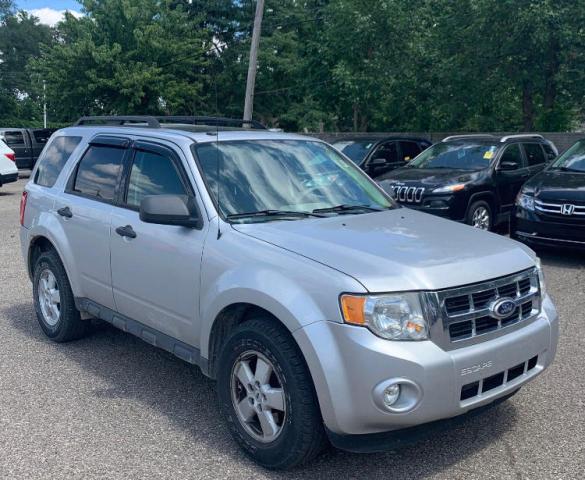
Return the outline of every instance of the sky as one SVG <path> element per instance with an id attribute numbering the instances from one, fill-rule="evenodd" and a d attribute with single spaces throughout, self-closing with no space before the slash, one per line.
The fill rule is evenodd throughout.
<path id="1" fill-rule="evenodd" d="M 39 18 L 40 22 L 50 25 L 53 25 L 62 19 L 63 15 L 66 10 L 72 11 L 74 14 L 81 11 L 81 6 L 76 0 L 17 0 L 16 3 L 19 9 L 25 10 Z"/>

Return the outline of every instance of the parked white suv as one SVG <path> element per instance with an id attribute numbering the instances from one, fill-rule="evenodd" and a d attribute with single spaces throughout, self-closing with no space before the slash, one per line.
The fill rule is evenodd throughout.
<path id="1" fill-rule="evenodd" d="M 14 151 L 7 146 L 1 138 L 0 141 L 0 187 L 5 184 L 17 181 L 18 179 L 18 170 L 15 161 L 15 155 Z"/>
<path id="2" fill-rule="evenodd" d="M 55 133 L 39 161 L 23 194 L 21 240 L 23 253 L 33 285 L 34 303 L 40 325 L 47 336 L 60 343 L 88 333 L 89 318 L 98 317 L 197 366 L 216 381 L 219 401 L 232 434 L 245 452 L 266 467 L 284 469 L 312 459 L 328 442 L 350 451 L 386 450 L 423 431 L 435 432 L 438 421 L 477 412 L 508 398 L 552 363 L 556 350 L 559 318 L 546 290 L 538 260 L 529 248 L 506 238 L 397 205 L 351 161 L 323 141 L 260 129 L 219 129 L 229 120 L 110 117 L 80 121 L 78 125 Z M 164 121 L 189 122 L 194 125 L 165 125 Z"/>

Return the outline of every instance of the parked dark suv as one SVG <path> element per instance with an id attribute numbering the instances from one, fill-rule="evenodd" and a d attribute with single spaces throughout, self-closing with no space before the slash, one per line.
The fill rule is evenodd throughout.
<path id="1" fill-rule="evenodd" d="M 524 185 L 517 199 L 513 214 L 511 218 L 511 237 L 533 245 L 562 245 L 579 248 L 585 248 L 585 139 L 579 141 L 564 153 L 554 162 L 542 172 L 534 177 Z"/>
<path id="2" fill-rule="evenodd" d="M 558 152 L 553 144 L 539 135 L 512 135 L 501 137 L 490 135 L 462 135 L 448 137 L 426 150 L 404 167 L 393 171 L 377 179 L 381 186 L 404 205 L 487 230 L 508 218 L 519 190 L 529 178 L 542 170 L 548 161 L 555 159 Z"/>
<path id="3" fill-rule="evenodd" d="M 428 140 L 419 138 L 399 137 L 355 137 L 353 138 L 346 138 L 336 141 L 332 145 L 347 156 L 372 178 L 376 179 L 382 175 L 397 168 L 403 167 L 407 163 L 433 144 Z"/>

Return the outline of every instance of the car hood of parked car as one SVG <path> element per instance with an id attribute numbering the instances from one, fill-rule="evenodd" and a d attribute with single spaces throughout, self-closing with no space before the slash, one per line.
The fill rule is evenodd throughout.
<path id="1" fill-rule="evenodd" d="M 434 187 L 447 185 L 453 183 L 466 183 L 474 180 L 480 175 L 482 171 L 469 171 L 471 170 L 440 168 L 431 169 L 409 168 L 407 167 L 394 170 L 382 176 L 375 179 L 381 186 L 390 185 L 414 185 L 433 188 Z"/>
<path id="2" fill-rule="evenodd" d="M 341 215 L 328 218 L 241 224 L 233 224 L 236 230 L 333 268 L 353 277 L 371 292 L 409 291 L 414 290 L 434 290 L 479 282 L 517 272 L 534 266 L 534 254 L 529 248 L 499 235 L 478 230 L 468 226 L 405 208 L 399 208 L 389 211 L 352 215 Z"/>
<path id="3" fill-rule="evenodd" d="M 542 172 L 534 177 L 526 183 L 525 189 L 533 190 L 538 198 L 542 200 L 573 201 L 585 202 L 585 173 L 580 173 L 549 169 Z"/>

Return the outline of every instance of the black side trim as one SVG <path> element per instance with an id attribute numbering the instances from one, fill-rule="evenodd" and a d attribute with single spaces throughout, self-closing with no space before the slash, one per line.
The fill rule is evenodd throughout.
<path id="1" fill-rule="evenodd" d="M 201 357 L 199 349 L 196 348 L 161 332 L 146 326 L 139 322 L 116 312 L 95 302 L 86 298 L 76 298 L 75 301 L 77 309 L 109 323 L 115 327 L 125 332 L 132 334 L 148 343 L 171 353 L 181 359 L 191 364 L 199 366 L 203 373 L 207 375 L 208 367 L 208 360 Z"/>
<path id="2" fill-rule="evenodd" d="M 123 148 L 127 148 L 131 145 L 131 140 L 127 138 L 105 135 L 98 135 L 90 140 L 89 145 L 94 145 L 114 147 Z"/>
<path id="3" fill-rule="evenodd" d="M 342 435 L 334 433 L 327 429 L 327 433 L 331 442 L 336 448 L 347 451 L 357 453 L 368 453 L 387 452 L 387 451 L 405 447 L 431 437 L 456 426 L 470 418 L 482 413 L 496 406 L 505 401 L 517 393 L 519 388 L 503 397 L 496 399 L 491 403 L 471 410 L 455 417 L 436 421 L 416 426 L 393 431 L 370 434 L 356 435 Z"/>

